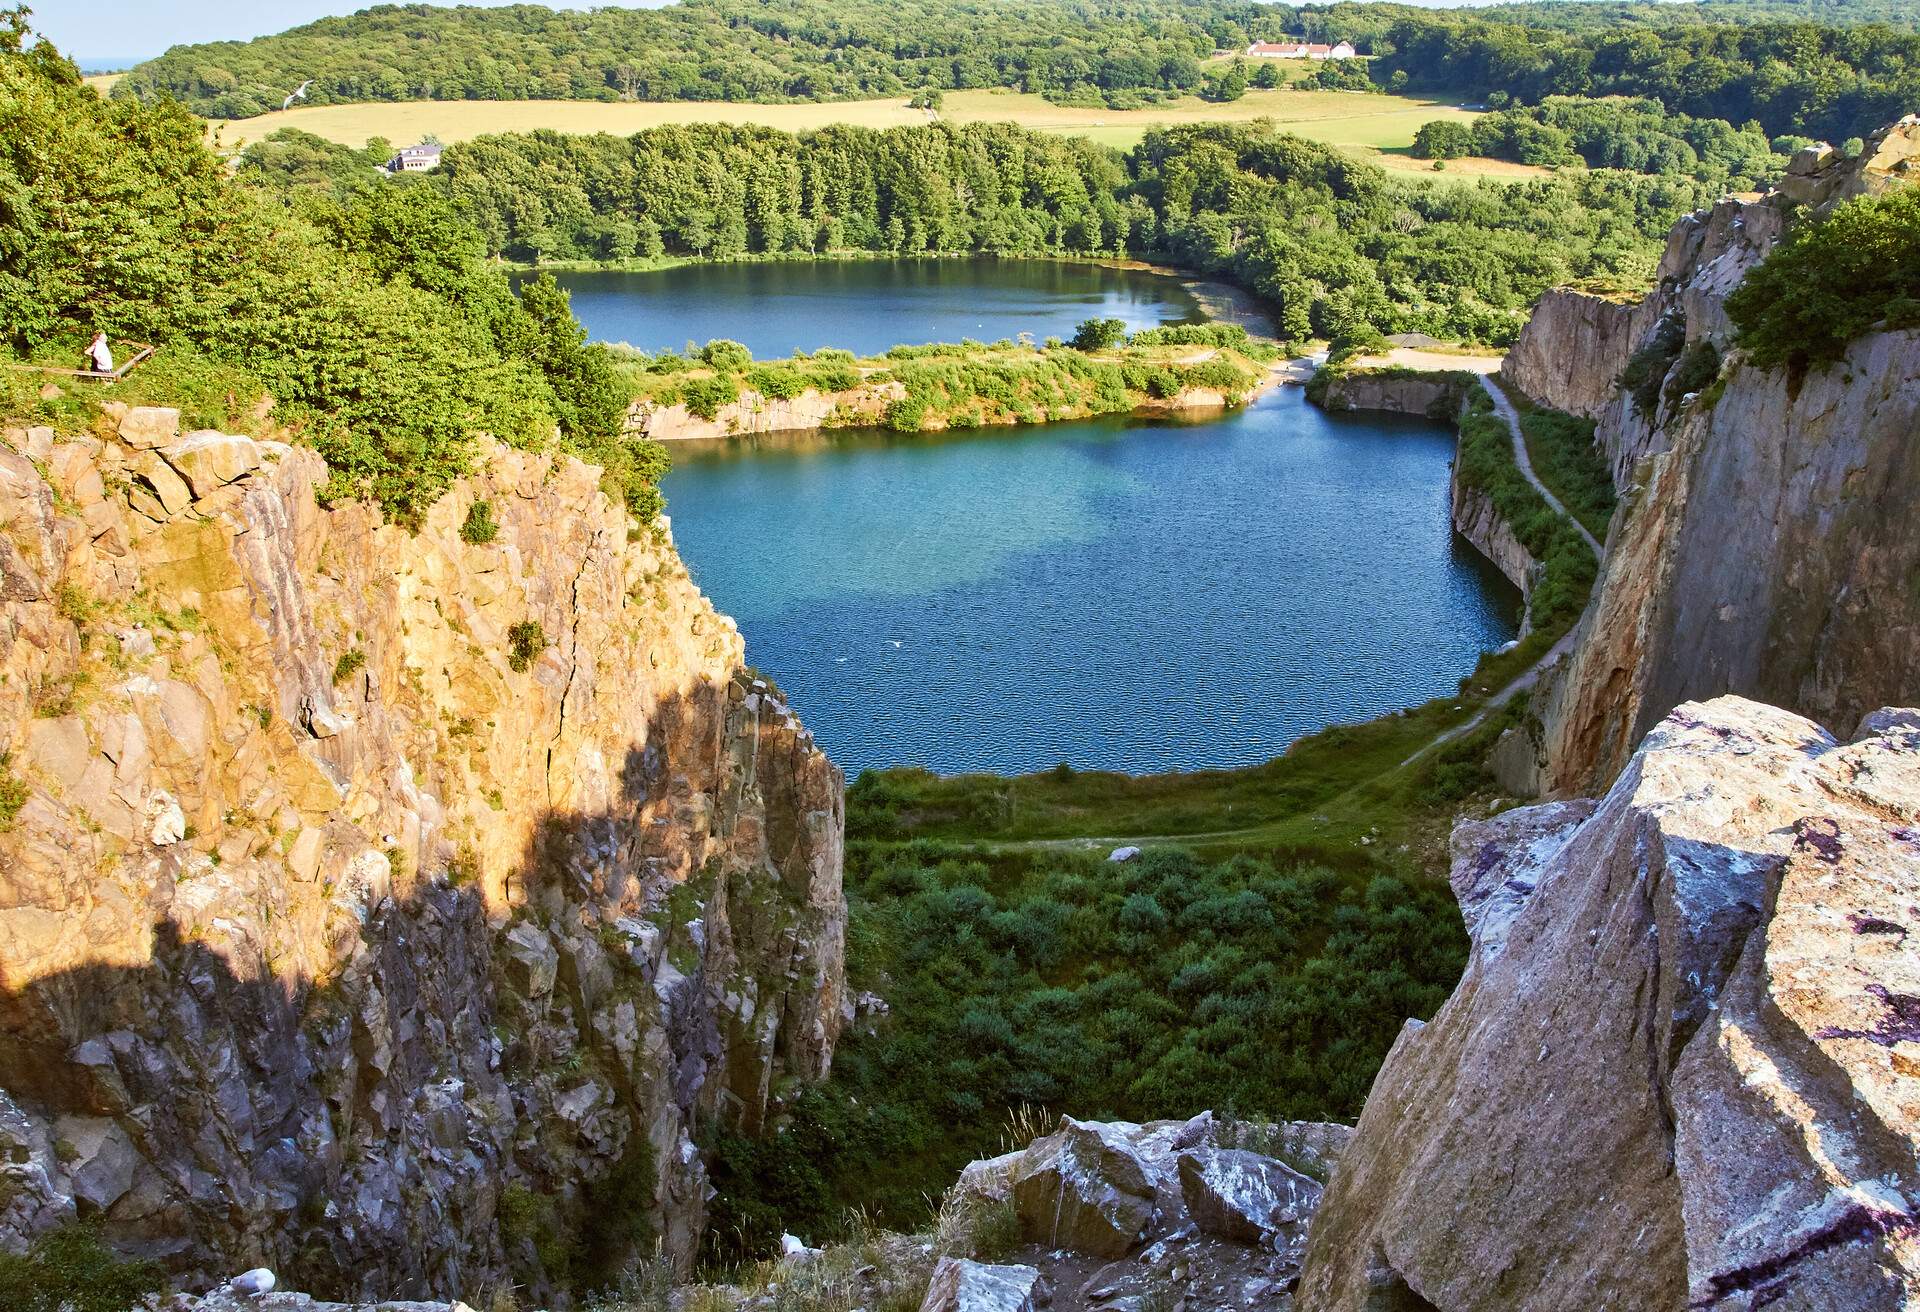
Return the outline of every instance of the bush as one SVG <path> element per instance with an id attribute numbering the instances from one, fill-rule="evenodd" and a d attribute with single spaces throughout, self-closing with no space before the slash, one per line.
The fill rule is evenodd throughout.
<path id="1" fill-rule="evenodd" d="M 156 1262 L 123 1259 L 106 1247 L 91 1227 L 72 1225 L 50 1231 L 35 1239 L 24 1255 L 0 1254 L 0 1306 L 11 1312 L 126 1312 L 163 1288 L 163 1271 Z"/>
<path id="2" fill-rule="evenodd" d="M 690 379 L 683 383 L 680 390 L 681 400 L 691 414 L 709 420 L 715 419 L 720 409 L 736 401 L 739 395 L 739 383 L 735 377 L 724 375 Z"/>
<path id="3" fill-rule="evenodd" d="M 1665 397 L 1669 406 L 1676 406 L 1687 396 L 1705 391 L 1718 377 L 1722 362 L 1720 353 L 1710 340 L 1702 338 L 1689 346 L 1670 375 L 1665 388 Z"/>
<path id="4" fill-rule="evenodd" d="M 1119 344 L 1125 336 L 1125 325 L 1123 321 L 1115 318 L 1091 318 L 1079 324 L 1070 343 L 1074 349 L 1084 352 L 1094 352 L 1110 350 Z"/>
<path id="5" fill-rule="evenodd" d="M 332 676 L 332 682 L 336 685 L 344 683 L 355 673 L 361 670 L 366 664 L 366 654 L 358 648 L 352 648 L 341 655 L 336 662 Z"/>
<path id="6" fill-rule="evenodd" d="M 542 625 L 530 620 L 515 623 L 508 631 L 508 663 L 513 672 L 525 672 L 548 644 Z"/>
<path id="7" fill-rule="evenodd" d="M 0 832 L 6 832 L 12 829 L 30 794 L 30 789 L 26 782 L 13 774 L 11 768 L 11 752 L 0 751 Z"/>
<path id="8" fill-rule="evenodd" d="M 484 545 L 495 541 L 499 527 L 494 519 L 490 500 L 477 500 L 472 504 L 460 530 L 460 535 L 464 542 L 475 545 Z"/>
<path id="9" fill-rule="evenodd" d="M 707 342 L 699 353 L 700 359 L 715 370 L 723 372 L 743 370 L 752 363 L 752 357 L 748 348 L 741 343 L 727 339 L 715 339 Z"/>
<path id="10" fill-rule="evenodd" d="M 1648 341 L 1631 356 L 1618 381 L 1620 385 L 1632 398 L 1637 412 L 1644 416 L 1652 415 L 1657 406 L 1665 378 L 1685 345 L 1685 321 L 1670 317 L 1661 319 Z"/>
<path id="11" fill-rule="evenodd" d="M 1726 308 L 1738 331 L 1737 340 L 1757 364 L 1800 369 L 1837 359 L 1854 339 L 1880 325 L 1890 330 L 1920 326 L 1920 189 L 1906 187 L 1876 198 L 1860 198 L 1841 205 L 1825 220 L 1806 219 L 1799 223 L 1727 299 Z"/>

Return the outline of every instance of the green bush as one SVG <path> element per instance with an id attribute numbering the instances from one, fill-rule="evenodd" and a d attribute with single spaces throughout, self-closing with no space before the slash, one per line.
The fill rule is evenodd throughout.
<path id="1" fill-rule="evenodd" d="M 164 1275 L 157 1262 L 123 1259 L 103 1244 L 94 1230 L 84 1225 L 69 1225 L 38 1236 L 23 1255 L 0 1253 L 0 1306 L 11 1312 L 127 1312 L 163 1288 Z"/>
<path id="2" fill-rule="evenodd" d="M 460 530 L 460 535 L 464 542 L 475 545 L 484 545 L 493 542 L 497 536 L 498 526 L 494 518 L 490 500 L 477 500 L 472 504 Z"/>
<path id="3" fill-rule="evenodd" d="M 767 398 L 777 400 L 790 400 L 799 396 L 807 389 L 809 382 L 805 375 L 792 367 L 784 366 L 760 365 L 749 369 L 746 376 L 746 385 Z"/>
<path id="4" fill-rule="evenodd" d="M 1909 187 L 1843 204 L 1824 220 L 1807 219 L 1797 224 L 1727 299 L 1726 309 L 1737 329 L 1737 341 L 1758 365 L 1803 368 L 1837 359 L 1854 339 L 1875 328 L 1898 329 L 1920 326 L 1920 189 Z"/>
<path id="5" fill-rule="evenodd" d="M 1685 322 L 1669 316 L 1661 320 L 1647 341 L 1631 356 L 1620 377 L 1619 384 L 1631 397 L 1638 413 L 1650 417 L 1656 409 L 1665 379 L 1685 346 Z"/>
<path id="6" fill-rule="evenodd" d="M 708 420 L 716 419 L 719 409 L 736 401 L 739 395 L 739 381 L 731 375 L 721 374 L 708 377 L 688 379 L 681 385 L 680 396 L 690 413 Z"/>
<path id="7" fill-rule="evenodd" d="M 1074 349 L 1084 352 L 1095 352 L 1109 350 L 1118 345 L 1125 338 L 1125 323 L 1117 318 L 1091 318 L 1079 324 L 1070 343 Z"/>
<path id="8" fill-rule="evenodd" d="M 336 686 L 343 683 L 366 665 L 366 654 L 357 647 L 348 650 L 339 657 L 333 670 L 332 681 Z"/>
<path id="9" fill-rule="evenodd" d="M 1665 396 L 1669 406 L 1677 406 L 1685 396 L 1706 391 L 1718 377 L 1722 363 L 1720 352 L 1710 340 L 1703 338 L 1690 345 L 1682 355 L 1666 383 Z"/>
<path id="10" fill-rule="evenodd" d="M 508 663 L 513 672 L 525 672 L 548 644 L 543 628 L 539 623 L 530 620 L 515 623 L 508 631 Z"/>
<path id="11" fill-rule="evenodd" d="M 1595 422 L 1555 410 L 1528 408 L 1520 416 L 1530 459 L 1537 475 L 1596 538 L 1605 538 L 1616 500 L 1611 471 L 1595 438 Z"/>
<path id="12" fill-rule="evenodd" d="M 739 342 L 728 339 L 712 339 L 699 352 L 700 359 L 718 372 L 742 371 L 752 363 L 752 357 L 748 348 Z"/>
<path id="13" fill-rule="evenodd" d="M 0 832 L 6 832 L 12 829 L 30 794 L 30 789 L 27 783 L 13 774 L 11 768 L 11 752 L 0 750 Z"/>

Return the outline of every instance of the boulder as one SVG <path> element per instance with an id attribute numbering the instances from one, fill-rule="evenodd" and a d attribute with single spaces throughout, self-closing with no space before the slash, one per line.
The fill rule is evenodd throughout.
<path id="1" fill-rule="evenodd" d="M 1920 739 L 1895 712 L 1868 718 L 1885 729 L 1843 746 L 1810 720 L 1736 697 L 1681 705 L 1652 730 L 1608 795 L 1567 833 L 1552 832 L 1554 855 L 1533 864 L 1523 844 L 1505 849 L 1478 875 L 1455 872 L 1455 887 L 1478 888 L 1513 871 L 1536 884 L 1491 952 L 1485 923 L 1460 985 L 1428 1026 L 1403 1031 L 1386 1060 L 1312 1227 L 1298 1303 L 1313 1312 L 1428 1305 L 1458 1312 L 1519 1308 L 1780 1309 L 1876 1312 L 1907 1308 L 1920 1279 L 1920 951 Z M 1478 861 L 1476 844 L 1462 844 L 1455 857 Z"/>
<path id="2" fill-rule="evenodd" d="M 1016 1150 L 993 1158 L 975 1160 L 963 1168 L 955 1188 L 962 1195 L 992 1202 L 1004 1201 L 1011 1195 L 1013 1170 L 1023 1155 L 1023 1150 Z"/>
<path id="3" fill-rule="evenodd" d="M 57 1145 L 66 1167 L 75 1201 L 93 1210 L 105 1210 L 127 1193 L 132 1186 L 140 1158 L 130 1138 L 118 1124 L 109 1118 L 70 1116 L 55 1121 Z"/>
<path id="4" fill-rule="evenodd" d="M 1125 1127 L 1063 1117 L 1060 1130 L 1035 1142 L 1024 1151 L 1009 1173 L 1011 1191 L 1023 1232 L 1037 1243 L 1096 1256 L 1119 1257 L 1135 1246 L 1152 1222 L 1156 1211 L 1154 1179 L 1125 1132 Z"/>
<path id="5" fill-rule="evenodd" d="M 508 982 L 529 999 L 545 998 L 552 990 L 558 973 L 559 955 L 546 932 L 532 921 L 522 921 L 503 936 L 502 947 L 506 958 Z"/>
<path id="6" fill-rule="evenodd" d="M 1201 1147 L 1184 1151 L 1177 1160 L 1183 1199 L 1192 1219 L 1203 1232 L 1249 1244 L 1264 1244 L 1283 1251 L 1303 1240 L 1307 1223 L 1319 1203 L 1323 1190 L 1318 1182 L 1274 1159 L 1245 1150 Z"/>
<path id="7" fill-rule="evenodd" d="M 1023 1265 L 989 1265 L 965 1259 L 946 1257 L 937 1263 L 920 1312 L 1033 1312 L 1051 1302 L 1051 1293 L 1037 1268 Z"/>
<path id="8" fill-rule="evenodd" d="M 1136 846 L 1129 845 L 1114 848 L 1110 853 L 1108 858 L 1109 862 L 1123 863 L 1134 859 L 1140 855 L 1141 849 Z"/>
<path id="9" fill-rule="evenodd" d="M 118 434 L 128 445 L 141 450 L 156 448 L 173 442 L 179 433 L 180 411 L 171 407 L 136 406 L 127 409 L 118 424 Z"/>
<path id="10" fill-rule="evenodd" d="M 214 430 L 202 430 L 190 434 L 180 441 L 162 448 L 161 453 L 169 464 L 189 483 L 196 499 L 259 468 L 262 462 L 262 452 L 259 444 L 251 438 L 224 434 Z"/>
<path id="11" fill-rule="evenodd" d="M 135 477 L 129 492 L 137 508 L 151 519 L 163 520 L 186 509 L 193 500 L 193 491 L 179 473 L 156 452 L 146 451 L 136 458 L 130 465 Z M 139 500 L 142 493 L 148 494 L 157 505 L 158 514 L 154 507 Z"/>

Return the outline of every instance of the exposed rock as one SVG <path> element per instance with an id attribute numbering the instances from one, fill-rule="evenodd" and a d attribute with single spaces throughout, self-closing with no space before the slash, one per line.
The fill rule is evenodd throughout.
<path id="1" fill-rule="evenodd" d="M 1183 1197 L 1190 1216 L 1202 1231 L 1229 1239 L 1272 1246 L 1281 1251 L 1291 1250 L 1305 1238 L 1307 1223 L 1320 1202 L 1322 1185 L 1273 1159 L 1243 1150 L 1199 1146 L 1181 1153 L 1177 1161 Z"/>
<path id="2" fill-rule="evenodd" d="M 1141 854 L 1141 849 L 1136 846 L 1128 845 L 1114 848 L 1109 854 L 1107 858 L 1109 862 L 1121 863 L 1133 860 Z"/>
<path id="3" fill-rule="evenodd" d="M 1302 1309 L 1775 1308 L 1846 1312 L 1907 1307 L 1920 1281 L 1920 1095 L 1919 958 L 1907 941 L 1920 927 L 1920 734 L 1899 726 L 1844 747 L 1808 720 L 1734 697 L 1680 707 L 1657 727 L 1597 808 L 1551 806 L 1505 816 L 1455 844 L 1456 859 L 1489 867 L 1454 871 L 1455 887 L 1476 891 L 1510 875 L 1535 886 L 1502 933 L 1492 907 L 1468 917 L 1476 939 L 1463 982 L 1430 1024 L 1405 1031 L 1388 1057 L 1314 1224 L 1299 1290 Z"/>
<path id="4" fill-rule="evenodd" d="M 1863 156 L 1850 161 L 1825 148 L 1800 153 L 1781 190 L 1758 202 L 1728 199 L 1675 225 L 1652 294 L 1630 306 L 1563 291 L 1543 297 L 1508 359 L 1508 376 L 1538 401 L 1593 417 L 1623 503 L 1596 589 L 1577 633 L 1574 654 L 1534 690 L 1535 718 L 1501 747 L 1499 778 L 1514 791 L 1589 793 L 1607 786 L 1640 738 L 1676 704 L 1731 693 L 1767 701 L 1843 730 L 1876 705 L 1910 700 L 1920 688 L 1920 539 L 1920 451 L 1910 439 L 1920 424 L 1920 332 L 1871 333 L 1853 342 L 1841 360 L 1800 375 L 1756 368 L 1735 348 L 1724 301 L 1783 236 L 1799 202 L 1819 205 L 1913 181 L 1920 152 L 1920 121 L 1909 119 L 1872 137 Z M 1719 379 L 1697 396 L 1660 395 L 1645 410 L 1614 382 L 1638 350 L 1672 373 L 1690 348 L 1704 341 L 1723 353 Z"/>
<path id="5" fill-rule="evenodd" d="M 1498 512 L 1491 497 L 1479 490 L 1462 485 L 1457 458 L 1450 482 L 1453 527 L 1502 572 L 1503 576 L 1528 595 L 1539 568 L 1537 562 Z"/>
<path id="6" fill-rule="evenodd" d="M 385 524 L 368 505 L 316 501 L 326 470 L 311 450 L 205 432 L 181 438 L 173 410 L 115 407 L 116 436 L 46 442 L 45 470 L 0 445 L 0 748 L 30 792 L 0 848 L 0 1244 L 16 1248 L 49 1225 L 84 1214 L 113 1245 L 158 1259 L 189 1289 L 264 1262 L 293 1287 L 344 1298 L 478 1294 L 518 1284 L 529 1302 L 556 1300 L 536 1243 L 501 1220 L 513 1208 L 569 1233 L 605 1185 L 637 1197 L 669 1260 L 692 1261 L 709 1196 L 694 1126 L 715 1120 L 756 1132 L 803 1084 L 824 1076 L 843 1016 L 842 781 L 792 715 L 748 708 L 740 635 L 692 586 L 663 525 L 640 525 L 601 492 L 594 467 L 485 443 L 478 475 L 455 486 L 415 531 Z M 531 618 L 549 639 L 532 670 L 508 666 L 506 631 Z M 491 501 L 501 532 L 491 545 L 465 544 L 458 528 L 478 498 Z"/>
<path id="7" fill-rule="evenodd" d="M 1034 1312 L 1051 1302 L 1051 1294 L 1036 1267 L 1021 1265 L 989 1265 L 965 1259 L 941 1258 L 935 1269 L 926 1295 L 921 1305 L 921 1312 Z"/>
<path id="8" fill-rule="evenodd" d="M 1451 837 L 1451 885 L 1471 937 L 1489 957 L 1498 953 L 1514 918 L 1536 891 L 1543 873 L 1597 805 L 1588 799 L 1511 810 L 1483 821 L 1461 820 L 1455 824 Z"/>
<path id="9" fill-rule="evenodd" d="M 1423 373 L 1405 369 L 1365 370 L 1335 370 L 1328 380 L 1320 402 L 1329 411 L 1376 411 L 1451 420 L 1458 412 L 1472 380 L 1468 374 Z"/>
<path id="10" fill-rule="evenodd" d="M 1099 1256 L 1120 1257 L 1137 1244 L 1154 1218 L 1156 1187 L 1126 1131 L 1113 1124 L 1077 1121 L 1064 1116 L 1059 1130 L 1029 1146 L 1010 1170 L 1011 1192 L 1024 1232 L 1047 1245 Z"/>
<path id="11" fill-rule="evenodd" d="M 317 1300 L 304 1293 L 281 1292 L 255 1297 L 223 1287 L 198 1298 L 182 1298 L 162 1305 L 165 1312 L 475 1312 L 468 1304 L 457 1300 L 450 1302 L 393 1301 L 342 1303 Z"/>

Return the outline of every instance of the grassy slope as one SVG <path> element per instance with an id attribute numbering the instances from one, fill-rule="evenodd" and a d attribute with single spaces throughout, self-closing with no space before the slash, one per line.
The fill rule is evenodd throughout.
<path id="1" fill-rule="evenodd" d="M 543 128 L 572 133 L 610 132 L 619 136 L 666 124 L 716 121 L 759 124 L 794 132 L 839 123 L 881 128 L 926 122 L 926 112 L 908 108 L 904 99 L 799 104 L 758 104 L 701 102 L 623 103 L 560 101 L 399 102 L 306 107 L 215 125 L 223 148 L 237 148 L 283 127 L 295 127 L 357 148 L 376 135 L 400 144 L 431 134 L 448 143 L 493 133 Z M 1298 135 L 1341 147 L 1389 167 L 1430 172 L 1431 165 L 1406 154 L 1417 128 L 1434 118 L 1468 122 L 1476 115 L 1455 105 L 1409 97 L 1338 92 L 1252 89 L 1240 100 L 1219 105 L 1192 97 L 1134 112 L 1054 106 L 1040 96 L 1001 90 L 956 91 L 946 94 L 941 116 L 952 122 L 1010 121 L 1039 130 L 1086 136 L 1123 149 L 1137 143 L 1149 127 L 1186 122 L 1240 122 L 1267 116 Z M 1545 171 L 1494 160 L 1449 160 L 1450 174 L 1498 177 L 1538 176 Z"/>

